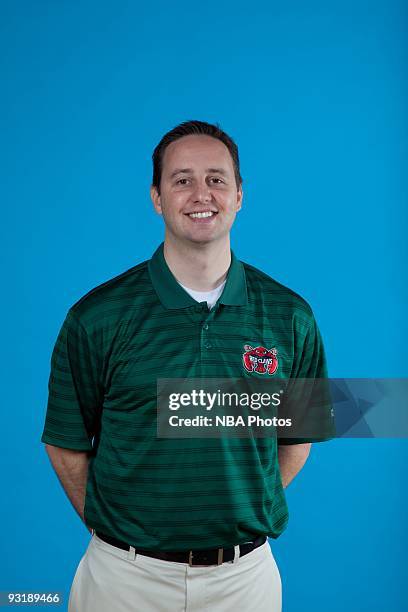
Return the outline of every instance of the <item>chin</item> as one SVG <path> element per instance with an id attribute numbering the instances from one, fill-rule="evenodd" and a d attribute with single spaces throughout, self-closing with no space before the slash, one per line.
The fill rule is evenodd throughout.
<path id="1" fill-rule="evenodd" d="M 216 240 L 212 237 L 190 237 L 189 240 L 189 242 L 196 244 L 208 244 L 215 241 Z"/>

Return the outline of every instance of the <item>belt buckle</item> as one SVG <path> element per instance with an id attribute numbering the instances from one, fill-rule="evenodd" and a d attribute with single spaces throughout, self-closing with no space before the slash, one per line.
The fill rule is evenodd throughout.
<path id="1" fill-rule="evenodd" d="M 221 565 L 223 562 L 223 548 L 219 548 L 218 550 L 218 554 L 217 565 Z M 193 563 L 193 552 L 191 549 L 189 552 L 188 562 L 190 567 L 192 567 L 197 566 L 195 565 Z M 198 566 L 199 566 L 198 564 L 197 565 Z"/>

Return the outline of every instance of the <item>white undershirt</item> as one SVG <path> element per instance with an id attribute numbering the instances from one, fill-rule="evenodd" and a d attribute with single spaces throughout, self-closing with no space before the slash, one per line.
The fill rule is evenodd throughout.
<path id="1" fill-rule="evenodd" d="M 194 290 L 187 287 L 180 283 L 181 287 L 194 299 L 198 302 L 206 301 L 210 310 L 213 307 L 220 296 L 226 283 L 226 278 L 219 286 L 212 290 L 203 292 Z"/>

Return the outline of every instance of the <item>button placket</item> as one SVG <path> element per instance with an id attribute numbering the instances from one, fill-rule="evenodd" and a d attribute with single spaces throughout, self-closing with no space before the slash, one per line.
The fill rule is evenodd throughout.
<path id="1" fill-rule="evenodd" d="M 201 343 L 205 350 L 209 350 L 214 347 L 213 346 L 209 332 L 210 328 L 210 325 L 208 321 L 212 318 L 212 313 L 210 314 L 209 312 L 209 315 L 207 319 L 202 322 L 201 329 Z"/>

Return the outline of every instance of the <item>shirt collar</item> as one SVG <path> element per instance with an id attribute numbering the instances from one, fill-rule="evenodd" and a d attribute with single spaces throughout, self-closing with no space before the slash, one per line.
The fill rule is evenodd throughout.
<path id="1" fill-rule="evenodd" d="M 163 241 L 156 250 L 148 263 L 148 269 L 153 286 L 163 306 L 168 309 L 186 308 L 197 304 L 197 301 L 192 298 L 179 284 L 170 270 L 164 257 L 163 246 Z M 246 305 L 248 301 L 245 271 L 242 262 L 237 259 L 231 249 L 231 263 L 227 273 L 226 282 L 222 293 L 219 299 L 220 303 L 226 305 Z"/>

